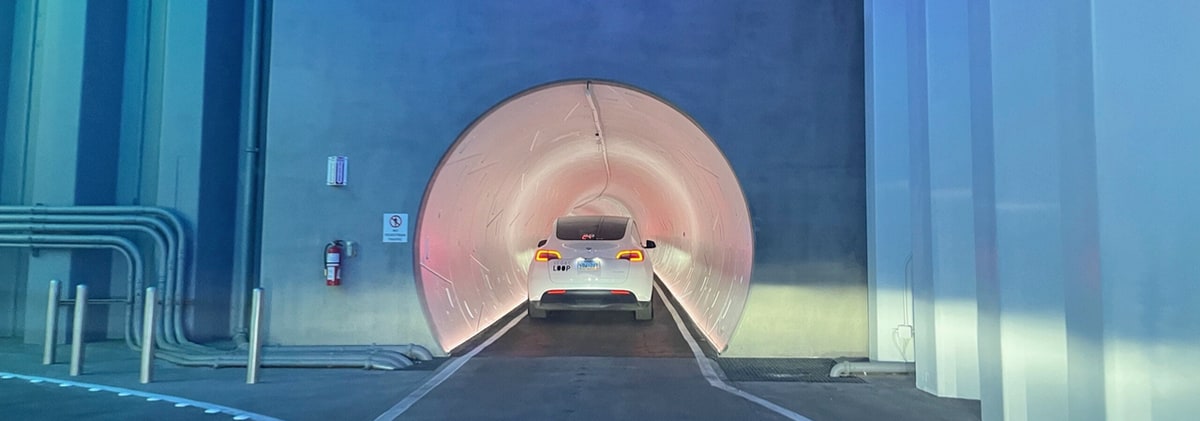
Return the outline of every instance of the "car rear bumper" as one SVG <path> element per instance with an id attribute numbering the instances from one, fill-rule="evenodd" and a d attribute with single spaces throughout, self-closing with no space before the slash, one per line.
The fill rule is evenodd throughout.
<path id="1" fill-rule="evenodd" d="M 539 301 L 530 301 L 530 305 L 535 309 L 542 310 L 568 310 L 591 311 L 631 311 L 644 310 L 650 307 L 651 301 L 638 301 L 633 294 L 614 294 L 609 290 L 569 290 L 560 294 L 543 293 Z"/>

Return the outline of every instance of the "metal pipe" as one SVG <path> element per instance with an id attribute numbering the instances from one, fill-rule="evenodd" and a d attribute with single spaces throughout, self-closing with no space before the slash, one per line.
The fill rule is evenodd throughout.
<path id="1" fill-rule="evenodd" d="M 844 377 L 849 376 L 853 373 L 874 374 L 905 374 L 915 372 L 915 363 L 911 362 L 880 362 L 876 361 L 860 362 L 851 362 L 847 361 L 835 364 L 830 371 L 829 377 Z"/>
<path id="2" fill-rule="evenodd" d="M 72 340 L 72 344 L 70 366 L 70 376 L 76 376 L 81 375 L 84 356 L 84 345 L 83 341 L 84 327 L 86 320 L 87 296 L 88 294 L 86 285 L 81 284 L 76 287 Z"/>
<path id="3" fill-rule="evenodd" d="M 99 304 L 129 304 L 132 300 L 128 297 L 113 297 L 111 298 L 104 298 L 100 299 L 94 298 L 88 300 L 88 303 L 92 305 Z M 73 305 L 75 301 L 74 299 L 63 299 L 58 302 L 62 305 Z"/>
<path id="4" fill-rule="evenodd" d="M 264 352 L 260 365 L 262 367 L 321 368 L 359 368 L 391 371 L 405 368 L 411 366 L 411 362 L 404 359 L 390 358 L 370 354 L 327 356 L 301 355 L 291 356 L 274 355 Z M 160 352 L 156 355 L 162 359 L 181 366 L 221 368 L 234 367 L 246 367 L 248 360 L 245 355 L 205 356 L 199 356 L 164 352 Z"/>
<path id="5" fill-rule="evenodd" d="M 240 130 L 240 146 L 237 200 L 234 228 L 233 263 L 230 326 L 231 335 L 237 343 L 241 343 L 246 334 L 246 296 L 253 284 L 256 215 L 258 199 L 258 169 L 261 147 L 261 135 L 263 78 L 265 73 L 263 52 L 265 41 L 266 14 L 262 0 L 252 0 L 245 3 L 245 19 L 243 52 L 246 59 L 243 63 L 242 116 Z"/>
<path id="6" fill-rule="evenodd" d="M 179 236 L 184 235 L 181 221 L 173 214 L 161 208 L 129 207 L 82 207 L 78 208 L 82 214 L 63 213 L 64 208 L 34 207 L 39 211 L 46 212 L 39 214 L 14 215 L 10 213 L 30 209 L 21 207 L 8 207 L 0 206 L 0 221 L 32 223 L 73 223 L 142 224 L 156 228 L 166 243 L 165 254 L 174 258 L 165 258 L 167 276 L 163 286 L 165 291 L 164 298 L 163 319 L 168 323 L 159 323 L 160 346 L 182 348 L 190 348 L 193 352 L 211 353 L 220 351 L 189 341 L 184 333 L 182 315 L 183 293 L 187 290 L 181 286 L 185 279 L 183 250 L 184 242 Z M 157 216 L 152 217 L 114 213 L 114 209 L 133 209 Z M 133 326 L 138 319 L 131 314 L 126 318 L 136 336 L 140 330 Z M 138 306 L 138 300 L 135 294 L 135 303 L 129 310 Z M 132 291 L 141 292 L 140 284 Z M 171 228 L 164 222 L 163 218 L 172 224 Z M 74 225 L 81 228 L 85 225 Z"/>
<path id="7" fill-rule="evenodd" d="M 108 215 L 126 216 L 149 215 L 156 217 L 168 223 L 175 233 L 175 237 L 179 240 L 175 251 L 177 262 L 177 272 L 181 284 L 183 282 L 187 263 L 186 257 L 187 241 L 185 226 L 181 218 L 168 209 L 156 207 L 138 206 L 0 206 L 0 214 L 15 214 L 93 216 Z M 184 288 L 177 288 L 173 291 L 164 291 L 164 321 L 171 320 L 169 325 L 163 324 L 170 327 L 165 333 L 173 340 L 183 345 L 204 349 L 205 347 L 187 340 L 182 328 L 182 316 L 173 310 L 173 306 L 180 305 Z M 170 306 L 165 305 L 169 300 L 173 304 Z"/>
<path id="8" fill-rule="evenodd" d="M 11 231 L 24 231 L 61 233 L 90 232 L 137 231 L 146 234 L 154 240 L 157 253 L 156 262 L 159 285 L 165 285 L 174 267 L 174 259 L 167 259 L 172 241 L 168 242 L 165 234 L 143 225 L 119 225 L 120 222 L 127 222 L 129 218 L 100 217 L 107 223 L 102 225 L 98 224 L 45 223 L 49 222 L 72 222 L 69 216 L 65 217 L 61 215 L 31 215 L 25 218 L 22 224 L 3 223 L 15 219 L 12 215 L 0 215 L 0 232 Z M 135 314 L 141 303 L 141 297 L 136 293 L 142 291 L 143 285 L 139 284 L 129 285 L 127 289 L 133 299 L 127 310 L 126 322 L 130 325 L 129 329 L 136 334 L 133 339 L 133 345 L 140 344 L 140 327 L 134 322 L 140 319 L 140 315 Z M 152 218 L 136 217 L 143 219 L 153 220 Z"/>
<path id="9" fill-rule="evenodd" d="M 137 223 L 150 225 L 159 230 L 167 244 L 165 254 L 168 267 L 163 287 L 171 290 L 170 296 L 164 295 L 163 323 L 155 323 L 164 328 L 155 330 L 174 340 L 164 340 L 160 337 L 154 338 L 161 351 L 156 353 L 160 358 L 185 365 L 220 366 L 245 366 L 247 359 L 213 348 L 190 342 L 182 326 L 182 297 L 186 289 L 186 235 L 182 221 L 170 211 L 161 208 L 109 206 L 69 207 L 26 207 L 0 206 L 0 221 L 17 222 L 54 222 Z M 388 370 L 412 366 L 411 358 L 424 360 L 432 357 L 427 350 L 419 345 L 353 346 L 337 348 L 320 350 L 296 349 L 289 347 L 265 347 L 262 357 L 260 367 L 359 367 Z M 125 238 L 113 236 L 57 236 L 40 235 L 0 236 L 0 247 L 95 248 L 112 248 L 123 252 L 132 268 L 130 285 L 141 285 L 140 271 L 142 267 L 140 250 Z M 12 213 L 30 213 L 35 215 L 11 217 Z M 166 310 L 176 308 L 169 320 L 166 316 Z M 131 335 L 127 324 L 127 342 Z M 150 218 L 128 213 L 155 216 Z M 192 355 L 198 351 L 207 355 Z M 165 305 L 168 300 L 172 302 L 171 306 Z M 132 297 L 140 297 L 135 292 Z"/>
<path id="10" fill-rule="evenodd" d="M 60 288 L 58 280 L 50 280 L 46 319 L 46 326 L 44 342 L 43 365 L 50 365 L 54 363 L 56 351 L 57 337 L 57 322 Z"/>
<path id="11" fill-rule="evenodd" d="M 257 383 L 258 377 L 258 371 L 261 360 L 262 341 L 261 334 L 261 320 L 263 313 L 263 288 L 255 288 L 253 291 L 252 304 L 250 337 L 249 341 L 250 347 L 248 355 L 247 375 L 246 384 L 253 384 Z"/>
<path id="12" fill-rule="evenodd" d="M 155 287 L 148 287 L 145 291 L 144 308 L 143 312 L 142 335 L 144 339 L 141 344 L 140 379 L 141 384 L 146 384 L 151 382 L 153 373 L 154 341 L 156 314 L 157 291 Z"/>
<path id="13" fill-rule="evenodd" d="M 49 248 L 65 248 L 69 249 L 86 248 L 109 248 L 117 250 L 123 254 L 130 268 L 129 285 L 140 284 L 142 277 L 143 259 L 139 250 L 130 240 L 117 236 L 102 236 L 56 235 L 38 234 L 10 235 L 0 234 L 0 247 L 13 247 L 32 248 L 36 247 Z M 129 323 L 124 325 L 126 342 L 136 350 L 132 340 Z"/>
<path id="14" fill-rule="evenodd" d="M 395 352 L 405 356 L 411 360 L 430 361 L 433 357 L 431 352 L 426 348 L 420 345 L 412 344 L 404 345 L 319 345 L 278 347 L 279 351 L 284 352 L 361 352 L 384 351 Z"/>
<path id="15" fill-rule="evenodd" d="M 275 346 L 271 347 L 263 347 L 263 356 L 286 358 L 340 358 L 344 357 L 357 358 L 368 356 L 378 359 L 392 361 L 403 364 L 407 366 L 413 361 L 405 355 L 399 352 L 383 350 L 338 351 L 298 351 L 294 350 L 289 346 Z"/>
<path id="16" fill-rule="evenodd" d="M 296 352 L 286 347 L 262 347 L 259 367 L 355 367 L 371 369 L 393 370 L 412 366 L 413 362 L 404 355 L 390 351 L 325 353 L 321 352 Z M 219 355 L 204 355 L 186 354 L 173 351 L 162 351 L 155 354 L 157 357 L 182 366 L 221 368 L 226 367 L 249 367 L 248 351 L 237 351 Z"/>

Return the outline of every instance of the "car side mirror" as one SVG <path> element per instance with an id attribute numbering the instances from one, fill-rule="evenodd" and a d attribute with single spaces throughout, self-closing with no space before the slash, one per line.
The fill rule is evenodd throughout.
<path id="1" fill-rule="evenodd" d="M 546 239 L 542 239 L 537 243 L 537 247 L 541 247 L 545 245 L 547 242 L 547 240 Z"/>
<path id="2" fill-rule="evenodd" d="M 652 249 L 656 247 L 656 243 L 652 240 L 647 240 L 646 239 L 644 248 L 648 249 Z"/>

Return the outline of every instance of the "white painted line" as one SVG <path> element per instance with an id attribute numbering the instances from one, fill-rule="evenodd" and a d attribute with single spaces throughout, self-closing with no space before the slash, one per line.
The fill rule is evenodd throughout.
<path id="1" fill-rule="evenodd" d="M 58 379 L 24 375 L 4 372 L 0 372 L 0 378 L 7 379 L 18 378 L 35 384 L 45 382 L 56 384 L 62 387 L 72 386 L 86 388 L 90 391 L 104 391 L 114 393 L 120 396 L 135 396 L 142 397 L 151 402 L 166 401 L 178 405 L 191 406 L 206 409 L 205 413 L 224 413 L 234 416 L 234 419 L 247 420 L 251 419 L 265 421 L 283 421 L 276 418 L 211 403 L 196 401 L 180 397 L 158 394 L 111 386 L 77 382 Z"/>
<path id="2" fill-rule="evenodd" d="M 665 305 L 690 348 L 696 360 L 702 374 L 711 386 L 743 398 L 753 403 L 760 405 L 793 421 L 812 421 L 812 420 L 783 407 L 744 391 L 723 381 L 712 366 L 713 362 L 707 358 L 685 325 L 675 308 L 656 282 L 654 288 Z"/>
<path id="3" fill-rule="evenodd" d="M 517 324 L 524 319 L 527 313 L 522 313 L 485 341 L 463 356 L 454 358 L 449 361 L 434 375 L 421 386 L 412 392 L 401 401 L 375 419 L 377 421 L 390 421 L 396 419 L 422 398 L 450 377 L 473 357 L 497 340 Z"/>

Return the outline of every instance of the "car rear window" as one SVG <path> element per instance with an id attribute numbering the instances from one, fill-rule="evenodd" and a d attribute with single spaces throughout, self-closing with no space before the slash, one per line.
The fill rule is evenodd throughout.
<path id="1" fill-rule="evenodd" d="M 556 232 L 557 238 L 563 240 L 619 240 L 623 238 L 629 218 L 621 217 L 589 216 L 585 217 L 571 217 L 559 219 Z"/>

